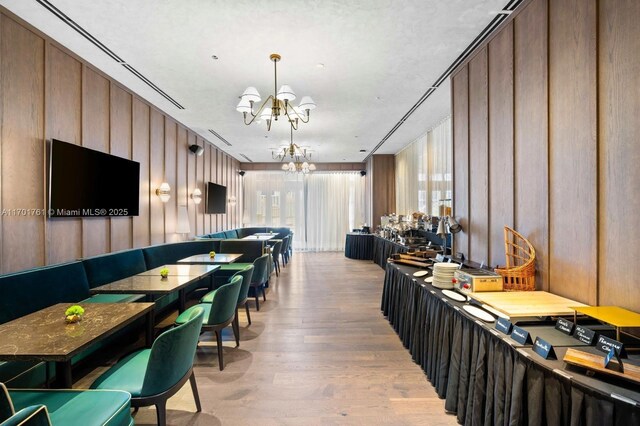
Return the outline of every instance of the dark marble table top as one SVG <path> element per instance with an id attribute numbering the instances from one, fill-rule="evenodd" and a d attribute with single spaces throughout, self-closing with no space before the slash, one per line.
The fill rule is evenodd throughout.
<path id="1" fill-rule="evenodd" d="M 218 265 L 186 264 L 174 265 L 176 264 L 170 264 L 148 270 L 136 275 L 145 276 L 160 276 L 160 270 L 164 268 L 169 269 L 169 276 L 179 276 L 204 277 L 210 275 L 221 267 Z"/>
<path id="2" fill-rule="evenodd" d="M 201 276 L 170 275 L 166 278 L 162 278 L 159 274 L 155 275 L 137 275 L 129 277 L 91 289 L 91 293 L 96 294 L 167 294 L 181 289 L 195 281 L 199 280 Z"/>
<path id="3" fill-rule="evenodd" d="M 233 263 L 243 255 L 241 254 L 234 254 L 216 253 L 215 257 L 211 259 L 208 254 L 195 255 L 179 260 L 178 263 L 183 264 L 203 264 L 207 265 L 216 264 L 226 264 Z"/>
<path id="4" fill-rule="evenodd" d="M 82 321 L 69 325 L 65 321 L 65 310 L 76 303 L 60 303 L 0 325 L 0 360 L 24 360 L 67 361 L 90 345 L 114 333 L 148 312 L 154 307 L 154 303 L 81 303 L 85 311 Z"/>

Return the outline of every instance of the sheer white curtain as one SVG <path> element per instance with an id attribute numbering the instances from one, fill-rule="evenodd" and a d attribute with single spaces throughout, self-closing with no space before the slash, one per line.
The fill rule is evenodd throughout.
<path id="1" fill-rule="evenodd" d="M 306 249 L 313 251 L 338 251 L 344 249 L 345 233 L 356 227 L 360 227 L 365 221 L 364 195 L 365 191 L 365 179 L 356 172 L 351 173 L 319 173 L 308 176 L 307 181 L 308 188 L 307 221 L 307 234 Z"/>
<path id="2" fill-rule="evenodd" d="M 365 221 L 365 180 L 358 172 L 338 173 L 315 173 L 305 176 L 301 174 L 288 174 L 281 172 L 247 172 L 244 178 L 244 212 L 243 221 L 245 226 L 286 226 L 292 228 L 294 235 L 294 248 L 301 250 L 324 251 L 339 251 L 344 249 L 345 233 L 356 227 L 360 227 Z"/>
<path id="3" fill-rule="evenodd" d="M 245 226 L 290 227 L 294 233 L 293 247 L 300 247 L 304 240 L 305 225 L 304 216 L 304 181 L 302 175 L 279 172 L 256 172 L 250 171 L 244 177 L 244 207 L 243 222 Z"/>
<path id="4" fill-rule="evenodd" d="M 450 200 L 452 196 L 452 149 L 451 120 L 448 116 L 442 122 L 422 136 L 417 139 L 396 155 L 395 159 L 396 175 L 396 213 L 405 215 L 416 211 L 424 212 L 436 216 L 441 214 L 440 209 L 441 205 L 451 206 L 451 202 L 441 200 Z"/>

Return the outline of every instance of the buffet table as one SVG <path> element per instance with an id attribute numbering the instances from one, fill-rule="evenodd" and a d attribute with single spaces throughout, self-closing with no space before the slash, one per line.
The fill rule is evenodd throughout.
<path id="1" fill-rule="evenodd" d="M 455 413 L 460 424 L 518 424 L 541 425 L 585 424 L 622 425 L 640 424 L 640 389 L 629 384 L 603 381 L 589 375 L 583 370 L 568 366 L 562 360 L 566 348 L 559 345 L 556 349 L 558 360 L 546 360 L 532 351 L 531 345 L 520 345 L 495 329 L 494 324 L 478 320 L 461 308 L 466 304 L 445 297 L 442 291 L 412 275 L 418 268 L 390 263 L 386 267 L 381 309 L 416 362 L 422 367 L 440 398 L 445 399 L 445 411 Z"/>
<path id="2" fill-rule="evenodd" d="M 373 240 L 374 236 L 372 234 L 352 233 L 346 233 L 345 250 L 345 255 L 347 258 L 361 260 L 372 260 L 373 256 Z"/>
<path id="3" fill-rule="evenodd" d="M 405 246 L 401 244 L 391 241 L 381 237 L 374 235 L 373 246 L 373 258 L 372 260 L 382 268 L 384 269 L 386 265 L 388 258 L 393 254 L 402 253 L 406 253 L 409 249 Z"/>

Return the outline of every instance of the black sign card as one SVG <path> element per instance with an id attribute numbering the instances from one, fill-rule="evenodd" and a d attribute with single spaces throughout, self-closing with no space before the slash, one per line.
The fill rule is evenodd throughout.
<path id="1" fill-rule="evenodd" d="M 495 329 L 507 335 L 511 333 L 512 328 L 512 324 L 508 319 L 500 317 L 498 317 L 495 325 Z"/>
<path id="2" fill-rule="evenodd" d="M 532 340 L 530 335 L 529 332 L 519 327 L 514 325 L 512 331 L 510 338 L 523 345 L 532 344 Z"/>
<path id="3" fill-rule="evenodd" d="M 619 357 L 626 357 L 626 351 L 624 345 L 620 342 L 611 338 L 605 336 L 599 335 L 596 344 L 596 348 L 602 352 L 609 353 L 612 348 L 614 348 L 618 354 Z"/>
<path id="4" fill-rule="evenodd" d="M 555 328 L 556 329 L 567 335 L 571 335 L 574 329 L 574 323 L 565 319 L 561 318 L 559 318 L 556 323 Z"/>
<path id="5" fill-rule="evenodd" d="M 612 347 L 606 356 L 604 360 L 604 366 L 605 368 L 620 372 L 624 372 L 623 364 L 620 358 L 616 349 Z M 611 362 L 614 358 L 617 362 Z"/>
<path id="6" fill-rule="evenodd" d="M 538 336 L 535 341 L 533 345 L 533 351 L 545 359 L 557 359 L 555 352 L 552 345 L 543 339 Z"/>
<path id="7" fill-rule="evenodd" d="M 574 330 L 573 337 L 582 342 L 588 345 L 592 345 L 595 337 L 595 332 L 585 327 L 578 325 L 576 325 Z"/>

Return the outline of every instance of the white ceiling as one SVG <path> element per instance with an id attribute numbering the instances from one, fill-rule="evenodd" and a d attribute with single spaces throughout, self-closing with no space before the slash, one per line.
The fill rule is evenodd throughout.
<path id="1" fill-rule="evenodd" d="M 179 109 L 141 81 L 34 0 L 0 0 L 0 4 L 31 24 L 236 158 L 245 161 L 239 154 L 244 154 L 254 161 L 271 161 L 271 147 L 277 147 L 289 140 L 289 130 L 283 121 L 276 122 L 268 133 L 265 124 L 244 126 L 241 114 L 234 110 L 239 96 L 248 85 L 256 86 L 264 99 L 273 91 L 273 63 L 268 59 L 271 53 L 281 53 L 282 61 L 278 65 L 279 84 L 289 84 L 299 96 L 311 95 L 319 107 L 312 112 L 310 123 L 301 125 L 294 137 L 295 143 L 312 148 L 316 161 L 362 161 L 454 60 L 506 4 L 508 0 L 232 0 L 48 0 L 55 6 L 183 106 L 184 110 Z M 385 154 L 395 153 L 450 114 L 450 87 L 447 81 L 412 115 L 376 153 Z M 228 147 L 206 130 L 213 129 L 234 146 Z"/>

